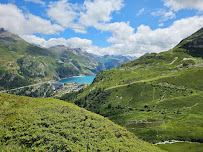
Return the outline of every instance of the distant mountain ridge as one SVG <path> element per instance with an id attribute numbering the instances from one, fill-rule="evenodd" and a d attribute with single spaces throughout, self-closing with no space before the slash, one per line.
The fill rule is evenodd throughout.
<path id="1" fill-rule="evenodd" d="M 53 46 L 47 49 L 42 47 L 38 45 L 28 43 L 17 35 L 0 28 L 0 90 L 14 88 L 31 84 L 43 81 L 54 80 L 60 80 L 58 79 L 69 77 L 81 75 L 92 75 L 104 70 L 114 68 L 119 66 L 131 60 L 131 57 L 119 56 L 112 56 L 108 55 L 104 56 L 97 56 L 81 50 L 80 48 L 69 48 L 63 45 Z"/>
<path id="2" fill-rule="evenodd" d="M 38 82 L 52 80 L 56 80 L 67 77 L 82 75 L 91 75 L 95 74 L 104 69 L 103 65 L 94 57 L 90 53 L 84 52 L 79 49 L 70 49 L 66 48 L 67 51 L 62 51 L 60 54 L 60 47 L 52 47 L 50 50 L 33 45 L 28 43 L 22 39 L 17 35 L 9 32 L 1 28 L 0 31 L 0 90 L 13 88 L 27 85 L 32 84 Z M 59 49 L 57 52 L 56 48 Z"/>
<path id="3" fill-rule="evenodd" d="M 64 63 L 68 63 L 74 65 L 76 69 L 81 70 L 82 70 L 84 75 L 90 75 L 95 74 L 99 72 L 104 70 L 104 68 L 103 64 L 99 61 L 93 56 L 89 53 L 85 51 L 83 51 L 79 48 L 70 48 L 63 45 L 56 45 L 58 46 L 53 46 L 48 49 L 52 51 L 55 53 L 59 56 L 61 57 L 61 64 Z M 61 77 L 66 77 L 65 75 L 61 75 Z M 62 68 L 61 70 L 63 70 Z"/>
<path id="4" fill-rule="evenodd" d="M 95 55 L 99 61 L 103 63 L 106 70 L 107 70 L 118 67 L 119 66 L 120 66 L 125 63 L 136 59 L 136 57 L 127 56 L 119 55 L 111 55 L 97 56 Z"/>
<path id="5" fill-rule="evenodd" d="M 67 55 L 68 55 L 72 56 L 73 54 L 76 55 L 84 56 L 88 61 L 94 60 L 94 62 L 98 62 L 102 64 L 103 64 L 103 69 L 99 70 L 101 71 L 110 69 L 115 68 L 123 64 L 132 60 L 136 59 L 136 57 L 127 56 L 119 55 L 106 55 L 102 56 L 93 54 L 83 51 L 79 48 L 70 48 L 64 45 L 57 45 L 49 48 L 49 50 L 51 50 L 60 55 L 60 56 L 67 57 Z"/>

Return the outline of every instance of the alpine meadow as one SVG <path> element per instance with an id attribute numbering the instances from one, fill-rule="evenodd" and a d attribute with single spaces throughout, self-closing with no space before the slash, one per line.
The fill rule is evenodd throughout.
<path id="1" fill-rule="evenodd" d="M 179 0 L 146 0 L 142 1 L 136 0 L 18 0 L 1 0 L 0 5 L 0 152 L 203 152 L 203 38 L 203 0 L 189 0 L 185 1 Z"/>
<path id="2" fill-rule="evenodd" d="M 203 98 L 202 94 L 203 84 L 203 63 L 202 59 L 203 55 L 203 28 L 185 39 L 173 49 L 158 54 L 154 53 L 147 55 L 145 55 L 134 61 L 125 64 L 117 68 L 101 72 L 97 76 L 92 84 L 80 93 L 67 94 L 61 97 L 62 100 L 68 101 L 73 103 L 88 110 L 109 118 L 112 121 L 126 128 L 140 138 L 151 143 L 155 143 L 168 140 L 174 140 L 196 142 L 202 142 L 203 138 L 202 128 L 203 116 L 202 105 Z"/>

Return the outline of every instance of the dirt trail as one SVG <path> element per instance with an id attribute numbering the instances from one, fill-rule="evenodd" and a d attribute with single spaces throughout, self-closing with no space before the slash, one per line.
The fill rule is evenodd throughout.
<path id="1" fill-rule="evenodd" d="M 170 73 L 166 75 L 165 75 L 152 78 L 138 81 L 132 82 L 128 84 L 119 85 L 107 88 L 104 90 L 110 90 L 111 89 L 123 87 L 133 84 L 139 83 L 152 81 L 157 80 L 163 78 L 165 78 L 173 76 L 178 76 L 179 74 Z"/>

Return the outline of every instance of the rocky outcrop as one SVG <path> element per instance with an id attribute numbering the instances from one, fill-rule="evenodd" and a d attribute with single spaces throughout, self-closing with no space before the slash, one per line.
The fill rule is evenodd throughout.
<path id="1" fill-rule="evenodd" d="M 197 32 L 193 34 L 189 37 L 185 39 L 180 42 L 177 47 L 181 48 L 182 49 L 187 50 L 187 52 L 188 54 L 193 56 L 196 57 L 202 57 L 203 59 L 203 28 L 201 28 L 201 29 L 197 31 Z"/>

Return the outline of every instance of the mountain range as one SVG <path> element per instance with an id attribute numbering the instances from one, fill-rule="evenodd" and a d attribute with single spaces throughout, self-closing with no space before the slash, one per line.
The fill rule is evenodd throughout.
<path id="1" fill-rule="evenodd" d="M 96 74 L 101 71 L 105 70 L 106 61 L 99 60 L 99 58 L 78 48 L 74 49 L 61 45 L 51 47 L 48 49 L 44 48 L 28 43 L 22 39 L 17 35 L 9 32 L 1 28 L 0 33 L 0 90 L 16 88 L 17 87 L 25 86 L 43 81 L 56 80 L 63 78 L 82 75 L 91 75 Z M 119 66 L 124 62 L 130 61 L 129 60 L 117 59 L 114 57 L 110 62 L 108 59 L 108 64 L 112 64 L 111 67 Z M 112 62 L 117 61 L 115 64 Z M 108 65 L 108 69 L 110 68 Z"/>
<path id="2" fill-rule="evenodd" d="M 129 56 L 115 55 L 106 55 L 102 56 L 96 56 L 99 60 L 100 62 L 104 64 L 105 70 L 109 70 L 110 69 L 115 68 L 125 63 L 136 59 L 136 57 Z"/>
<path id="3" fill-rule="evenodd" d="M 130 57 L 125 56 L 112 56 L 108 55 L 101 57 L 85 52 L 80 49 L 74 49 L 61 45 L 54 46 L 47 49 L 28 43 L 15 34 L 8 32 L 3 29 L 0 30 L 0 85 L 1 89 L 9 89 L 42 81 L 57 80 L 64 77 L 68 77 L 78 75 L 89 75 L 97 73 L 96 77 L 91 85 L 77 92 L 65 94 L 58 99 L 32 98 L 7 94 L 8 93 L 0 93 L 0 149 L 6 151 L 136 151 L 162 151 L 166 150 L 170 152 L 179 151 L 197 152 L 202 150 L 203 135 L 202 131 L 203 121 L 203 53 L 203 27 L 200 30 L 183 40 L 175 47 L 165 52 L 146 54 L 138 59 L 134 60 Z M 173 144 L 152 145 L 163 141 L 181 142 Z"/>

